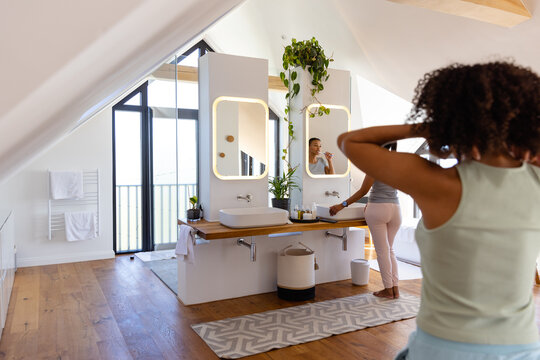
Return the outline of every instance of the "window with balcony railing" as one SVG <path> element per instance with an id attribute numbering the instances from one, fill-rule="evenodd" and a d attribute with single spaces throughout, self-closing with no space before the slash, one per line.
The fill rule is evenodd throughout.
<path id="1" fill-rule="evenodd" d="M 202 41 L 183 54 L 176 56 L 165 64 L 142 85 L 113 107 L 114 139 L 115 197 L 115 233 L 114 248 L 117 253 L 153 250 L 159 248 L 172 247 L 177 237 L 177 219 L 186 216 L 186 211 L 189 207 L 189 197 L 198 194 L 197 184 L 198 162 L 197 146 L 198 130 L 198 85 L 196 81 L 178 80 L 176 69 L 182 66 L 196 67 L 200 56 L 212 50 Z"/>

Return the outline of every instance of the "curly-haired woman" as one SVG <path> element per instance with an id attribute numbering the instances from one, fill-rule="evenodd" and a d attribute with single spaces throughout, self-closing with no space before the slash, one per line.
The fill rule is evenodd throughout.
<path id="1" fill-rule="evenodd" d="M 426 74 L 417 86 L 409 121 L 415 124 L 373 127 L 342 134 L 338 140 L 341 149 L 356 166 L 374 178 L 411 195 L 420 207 L 423 217 L 416 230 L 416 239 L 420 250 L 423 276 L 421 305 L 417 320 L 417 330 L 411 334 L 407 348 L 398 355 L 398 359 L 485 359 L 540 359 L 540 346 L 532 291 L 536 258 L 540 250 L 540 168 L 529 163 L 537 163 L 540 152 L 540 77 L 528 69 L 506 61 L 471 65 L 455 64 Z M 387 152 L 379 146 L 385 143 L 418 136 L 426 137 L 431 152 L 442 158 L 452 154 L 460 161 L 456 166 L 445 169 L 414 154 Z"/>

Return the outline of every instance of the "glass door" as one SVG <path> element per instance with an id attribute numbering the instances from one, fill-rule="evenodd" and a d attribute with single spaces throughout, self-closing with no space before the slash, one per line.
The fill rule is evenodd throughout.
<path id="1" fill-rule="evenodd" d="M 153 237 L 156 250 L 172 248 L 176 242 L 177 222 L 178 218 L 185 218 L 187 209 L 189 205 L 189 197 L 197 195 L 197 142 L 198 134 L 197 130 L 198 108 L 198 83 L 191 81 L 185 81 L 176 78 L 177 75 L 174 70 L 179 64 L 169 68 L 174 71 L 163 71 L 160 78 L 149 82 L 148 91 L 148 102 L 153 114 L 152 124 L 153 128 L 152 140 L 153 148 L 153 164 L 154 232 Z M 180 61 L 183 67 L 187 62 L 192 66 L 197 64 L 198 48 L 192 55 L 179 57 L 170 63 Z"/>

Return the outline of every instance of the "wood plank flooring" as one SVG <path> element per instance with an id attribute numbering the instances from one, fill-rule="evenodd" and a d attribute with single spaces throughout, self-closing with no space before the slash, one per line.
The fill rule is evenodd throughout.
<path id="1" fill-rule="evenodd" d="M 23 268 L 17 271 L 6 324 L 0 343 L 0 359 L 190 359 L 218 359 L 190 327 L 191 324 L 221 319 L 302 304 L 278 299 L 275 293 L 270 293 L 185 307 L 170 290 L 137 258 L 130 260 L 128 256 L 119 256 L 115 259 Z M 410 319 L 341 335 L 244 358 L 248 360 L 363 359 L 391 359 L 406 344 L 408 335 L 415 327 L 415 319 Z M 315 302 L 374 291 L 381 288 L 380 275 L 372 270 L 368 286 L 353 286 L 350 280 L 317 285 Z M 401 281 L 401 290 L 420 296 L 421 280 Z M 540 295 L 540 287 L 534 287 L 535 294 Z M 537 299 L 537 313 L 540 313 L 540 304 Z"/>

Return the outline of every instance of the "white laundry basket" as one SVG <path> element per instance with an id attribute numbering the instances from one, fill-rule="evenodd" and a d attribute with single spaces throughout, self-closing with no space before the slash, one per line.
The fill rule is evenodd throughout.
<path id="1" fill-rule="evenodd" d="M 278 271 L 277 278 L 277 289 L 278 297 L 287 300 L 304 300 L 313 299 L 315 295 L 315 274 L 314 272 L 317 267 L 315 258 L 314 251 L 303 244 L 299 243 L 305 248 L 294 248 L 290 245 L 281 250 L 278 255 L 278 260 L 277 267 Z"/>
<path id="2" fill-rule="evenodd" d="M 369 261 L 364 259 L 353 259 L 351 262 L 351 277 L 353 285 L 367 285 L 369 281 L 369 277 L 370 267 Z"/>

